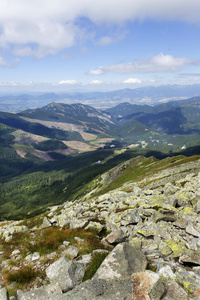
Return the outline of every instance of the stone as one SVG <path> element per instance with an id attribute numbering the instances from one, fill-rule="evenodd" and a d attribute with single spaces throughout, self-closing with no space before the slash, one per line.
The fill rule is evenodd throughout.
<path id="1" fill-rule="evenodd" d="M 193 226 L 189 225 L 188 225 L 185 230 L 186 232 L 187 233 L 195 237 L 200 237 L 200 232 L 197 231 Z"/>
<path id="2" fill-rule="evenodd" d="M 0 288 L 0 299 L 3 300 L 9 300 L 9 297 L 7 289 L 4 287 L 5 288 Z"/>
<path id="3" fill-rule="evenodd" d="M 106 236 L 105 240 L 110 244 L 116 244 L 124 242 L 127 238 L 127 235 L 120 229 L 118 229 L 112 232 L 108 235 Z"/>
<path id="4" fill-rule="evenodd" d="M 71 244 L 70 243 L 69 241 L 63 241 L 63 245 L 67 247 Z"/>
<path id="5" fill-rule="evenodd" d="M 71 289 L 76 285 L 81 283 L 85 271 L 86 265 L 81 263 L 68 260 L 66 257 L 61 257 L 61 258 L 49 266 L 46 270 L 47 277 L 50 279 L 50 282 L 58 282 L 63 292 L 66 292 Z"/>
<path id="6" fill-rule="evenodd" d="M 133 299 L 136 300 L 160 300 L 165 291 L 165 287 L 160 276 L 156 273 L 149 270 L 145 270 L 147 271 L 136 273 L 132 275 L 133 293 Z"/>
<path id="7" fill-rule="evenodd" d="M 161 242 L 159 245 L 159 250 L 160 250 L 162 255 L 164 256 L 168 256 L 169 255 L 173 252 L 169 246 L 164 242 Z"/>
<path id="8" fill-rule="evenodd" d="M 40 254 L 38 252 L 34 252 L 32 255 L 32 261 L 34 261 L 40 259 Z"/>
<path id="9" fill-rule="evenodd" d="M 75 240 L 80 244 L 84 242 L 84 239 L 82 239 L 79 237 L 74 237 Z"/>
<path id="10" fill-rule="evenodd" d="M 188 252 L 180 257 L 179 260 L 180 263 L 189 263 L 193 264 L 200 265 L 200 250 L 196 250 L 198 251 L 192 251 Z"/>
<path id="11" fill-rule="evenodd" d="M 177 283 L 173 281 L 169 281 L 164 283 L 165 287 L 165 292 L 162 298 L 162 300 L 188 300 L 188 295 L 184 289 Z"/>
<path id="12" fill-rule="evenodd" d="M 176 276 L 176 280 L 186 291 L 187 292 L 191 294 L 194 293 L 194 292 L 199 286 L 196 281 L 194 277 L 190 275 L 191 274 L 182 268 L 177 266 L 175 274 Z"/>
<path id="13" fill-rule="evenodd" d="M 121 279 L 126 277 L 127 276 L 131 276 L 131 274 L 135 272 L 139 272 L 145 270 L 145 269 L 147 265 L 147 261 L 143 253 L 134 248 L 133 246 L 127 243 L 121 243 L 123 244 L 118 244 L 110 253 L 105 259 L 95 274 L 93 278 L 98 279 L 103 279 L 107 280 L 116 279 Z"/>
<path id="14" fill-rule="evenodd" d="M 132 289 L 131 280 L 130 278 L 123 278 L 120 280 L 115 279 L 111 280 L 96 279 L 88 280 L 86 281 L 77 286 L 72 290 L 57 297 L 56 298 L 55 300 L 120 300 L 125 299 L 126 295 L 131 293 Z"/>
<path id="15" fill-rule="evenodd" d="M 174 280 L 175 280 L 176 277 L 172 270 L 170 266 L 166 265 L 168 266 L 161 267 L 158 272 L 159 276 L 160 274 L 162 278 L 164 280 L 171 280 L 169 279 Z"/>
<path id="16" fill-rule="evenodd" d="M 42 225 L 39 227 L 42 229 L 47 228 L 52 226 L 51 222 L 46 218 L 48 217 L 44 217 Z"/>
<path id="17" fill-rule="evenodd" d="M 62 291 L 60 285 L 57 283 L 51 283 L 53 284 L 49 284 L 36 289 L 34 289 L 28 292 L 24 293 L 20 290 L 17 291 L 17 300 L 48 300 L 54 300 L 55 298 L 56 297 L 62 294 Z"/>
<path id="18" fill-rule="evenodd" d="M 174 212 L 168 212 L 164 213 L 160 211 L 155 211 L 153 217 L 153 221 L 156 223 L 161 221 L 172 222 L 176 221 L 177 219 L 177 217 Z"/>
<path id="19" fill-rule="evenodd" d="M 23 232 L 27 232 L 29 231 L 27 226 L 23 225 L 10 225 L 3 233 L 3 238 L 7 240 L 7 242 L 10 238 L 11 237 L 12 239 L 13 234 Z"/>
<path id="20" fill-rule="evenodd" d="M 95 231 L 96 233 L 100 233 L 104 227 L 104 225 L 103 225 L 98 222 L 96 222 L 90 221 L 90 223 L 84 228 L 87 230 Z"/>
<path id="21" fill-rule="evenodd" d="M 70 256 L 71 260 L 72 259 L 76 257 L 77 257 L 79 251 L 77 247 L 73 246 L 70 246 L 69 248 L 65 250 L 65 255 Z"/>
<path id="22" fill-rule="evenodd" d="M 16 255 L 20 254 L 20 250 L 18 249 L 14 249 L 16 250 L 12 251 L 11 256 L 18 256 Z"/>
<path id="23" fill-rule="evenodd" d="M 87 255 L 82 255 L 80 260 L 77 261 L 80 263 L 82 263 L 87 265 L 91 262 L 92 258 L 92 255 L 90 254 L 85 254 Z"/>
<path id="24" fill-rule="evenodd" d="M 89 222 L 87 219 L 77 219 L 75 218 L 71 220 L 70 223 L 70 229 L 81 228 L 85 228 Z"/>
<path id="25" fill-rule="evenodd" d="M 177 219 L 173 224 L 173 225 L 182 229 L 185 229 L 188 223 L 188 221 L 184 218 L 179 218 L 181 219 Z"/>

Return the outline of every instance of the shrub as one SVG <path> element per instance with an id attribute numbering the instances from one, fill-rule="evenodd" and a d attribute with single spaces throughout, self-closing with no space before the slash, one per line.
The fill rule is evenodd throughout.
<path id="1" fill-rule="evenodd" d="M 25 266 L 18 270 L 7 274 L 7 281 L 11 283 L 12 282 L 16 282 L 21 284 L 25 284 L 28 283 L 36 278 L 40 273 L 39 271 L 34 270 L 32 266 Z"/>

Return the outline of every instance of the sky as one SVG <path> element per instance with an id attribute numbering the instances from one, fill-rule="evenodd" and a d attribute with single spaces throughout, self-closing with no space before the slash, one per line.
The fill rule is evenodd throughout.
<path id="1" fill-rule="evenodd" d="M 180 84 L 200 84 L 200 0 L 86 0 L 0 0 L 0 91 L 12 92 L 17 91 L 60 91 L 64 92 L 93 91 L 104 91 L 128 88 L 134 88 L 151 85 Z"/>

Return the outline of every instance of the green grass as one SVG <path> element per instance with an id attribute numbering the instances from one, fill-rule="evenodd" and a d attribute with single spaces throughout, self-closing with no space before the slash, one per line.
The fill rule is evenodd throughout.
<path id="1" fill-rule="evenodd" d="M 29 244 L 28 249 L 31 253 L 38 252 L 42 255 L 49 253 L 58 249 L 58 246 L 63 244 L 63 241 L 69 241 L 71 245 L 76 246 L 79 248 L 79 255 L 87 254 L 92 252 L 93 250 L 98 249 L 105 249 L 105 247 L 96 236 L 92 233 L 88 231 L 86 231 L 82 229 L 60 229 L 55 227 L 51 227 L 40 231 L 39 235 L 35 239 L 35 244 Z M 85 240 L 84 241 L 84 242 L 79 245 L 79 243 L 73 238 L 78 237 Z"/>
<path id="2" fill-rule="evenodd" d="M 37 272 L 30 264 L 29 266 L 25 266 L 16 271 L 13 271 L 7 274 L 7 280 L 9 283 L 14 282 L 16 282 L 24 285 L 25 284 L 29 283 L 35 279 L 36 277 L 40 275 L 41 277 L 41 272 L 37 270 Z"/>
<path id="3" fill-rule="evenodd" d="M 91 262 L 90 263 L 86 269 L 83 279 L 83 281 L 85 281 L 91 279 L 94 275 L 100 266 L 101 264 L 107 256 L 109 254 L 107 253 L 95 253 L 92 258 Z"/>

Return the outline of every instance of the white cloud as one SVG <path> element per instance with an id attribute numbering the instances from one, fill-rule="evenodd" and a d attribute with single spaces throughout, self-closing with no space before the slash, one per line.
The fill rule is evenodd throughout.
<path id="1" fill-rule="evenodd" d="M 140 73 L 161 72 L 174 72 L 178 71 L 183 67 L 186 65 L 195 65 L 199 64 L 199 62 L 195 60 L 190 60 L 186 58 L 182 57 L 183 58 L 176 58 L 170 55 L 165 55 L 161 52 L 160 54 L 149 59 L 143 60 L 134 60 L 136 61 L 120 64 L 118 64 L 110 66 L 100 66 L 99 68 L 92 70 L 89 71 L 88 74 L 95 75 L 100 75 L 111 72 L 118 73 Z"/>
<path id="2" fill-rule="evenodd" d="M 135 78 L 130 78 L 122 82 L 124 83 L 137 84 L 139 84 L 143 82 L 139 79 Z"/>
<path id="3" fill-rule="evenodd" d="M 185 22 L 200 23 L 200 0 L 164 0 L 160 1 L 156 0 L 142 0 L 138 1 L 128 0 L 119 1 L 113 0 L 103 0 L 99 1 L 89 0 L 21 0 L 0 0 L 1 7 L 0 12 L 0 46 L 9 49 L 10 46 L 14 47 L 14 53 L 18 53 L 18 55 L 33 55 L 39 58 L 49 54 L 54 54 L 66 48 L 74 46 L 79 40 L 82 41 L 87 38 L 91 38 L 90 26 L 83 26 L 79 24 L 78 19 L 82 17 L 87 19 L 97 25 L 101 24 L 108 25 L 120 25 L 128 21 L 151 19 L 158 20 L 179 20 Z M 99 41 L 100 44 L 105 45 L 111 43 L 117 37 L 107 36 L 103 36 Z"/>
<path id="4" fill-rule="evenodd" d="M 99 85 L 103 83 L 102 81 L 98 80 L 92 80 L 90 83 L 90 84 L 95 85 Z"/>
<path id="5" fill-rule="evenodd" d="M 0 56 L 0 65 L 1 67 L 5 67 L 8 66 L 8 65 L 5 59 L 3 58 L 5 57 Z"/>
<path id="6" fill-rule="evenodd" d="M 62 85 L 72 85 L 77 84 L 77 81 L 75 80 L 62 80 L 57 84 Z"/>
<path id="7" fill-rule="evenodd" d="M 113 43 L 113 41 L 111 37 L 105 36 L 103 37 L 101 37 L 97 44 L 103 46 L 105 46 Z"/>

